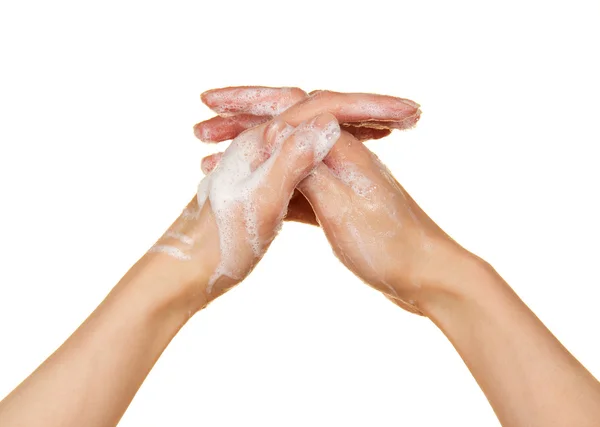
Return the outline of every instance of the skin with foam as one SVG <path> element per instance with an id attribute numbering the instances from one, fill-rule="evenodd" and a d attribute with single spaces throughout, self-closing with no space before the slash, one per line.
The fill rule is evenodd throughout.
<path id="1" fill-rule="evenodd" d="M 183 221 L 194 221 L 205 207 L 210 209 L 218 232 L 219 262 L 211 273 L 206 292 L 210 295 L 215 284 L 222 278 L 233 284 L 241 281 L 252 269 L 261 258 L 280 228 L 295 186 L 307 174 L 325 157 L 340 135 L 339 123 L 331 115 L 325 114 L 294 127 L 280 120 L 276 120 L 265 129 L 255 128 L 242 133 L 234 139 L 222 156 L 217 166 L 199 184 L 197 194 L 197 209 L 186 209 L 182 215 Z M 193 261 L 195 239 L 181 231 L 174 225 L 149 251 L 161 252 L 183 261 Z"/>

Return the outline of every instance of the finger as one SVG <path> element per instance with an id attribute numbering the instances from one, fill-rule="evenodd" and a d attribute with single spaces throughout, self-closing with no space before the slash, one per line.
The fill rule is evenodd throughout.
<path id="1" fill-rule="evenodd" d="M 242 114 L 230 117 L 222 117 L 218 116 L 208 120 L 199 123 L 194 126 L 194 133 L 197 138 L 204 142 L 218 142 L 233 139 L 244 131 L 269 121 L 272 117 L 261 116 L 257 116 L 246 114 Z"/>
<path id="2" fill-rule="evenodd" d="M 204 157 L 201 161 L 201 168 L 202 172 L 206 175 L 210 173 L 216 167 L 218 163 L 221 159 L 223 155 L 223 153 L 217 153 Z"/>
<path id="3" fill-rule="evenodd" d="M 303 180 L 298 185 L 298 189 L 307 200 L 311 206 L 317 220 L 321 225 L 324 221 L 329 224 L 335 224 L 330 220 L 339 213 L 340 208 L 346 205 L 350 197 L 349 189 L 345 184 L 338 180 L 328 167 L 322 162 Z M 331 226 L 323 230 L 327 233 L 331 231 Z"/>
<path id="4" fill-rule="evenodd" d="M 350 174 L 350 169 L 356 172 L 371 174 L 374 159 L 375 155 L 360 141 L 353 135 L 345 131 L 342 131 L 339 141 L 330 151 L 323 161 L 328 167 L 333 174 L 343 181 L 347 181 L 345 174 Z"/>
<path id="5" fill-rule="evenodd" d="M 340 137 L 324 159 L 321 165 L 318 165 L 303 181 L 299 183 L 298 188 L 310 203 L 318 217 L 331 210 L 326 208 L 340 206 L 335 199 L 348 196 L 350 188 L 344 181 L 340 180 L 338 175 L 343 165 L 352 160 L 360 160 L 361 155 L 354 155 L 354 148 L 362 144 L 351 135 L 346 132 L 341 132 Z"/>
<path id="6" fill-rule="evenodd" d="M 338 191 L 340 186 L 343 186 L 357 194 L 366 194 L 375 184 L 380 177 L 373 173 L 373 168 L 374 154 L 352 135 L 346 132 L 342 132 L 337 144 L 333 145 L 328 154 L 323 160 L 328 171 L 325 177 L 330 176 L 336 183 Z M 202 159 L 201 164 L 202 171 L 206 174 L 210 173 L 218 163 L 222 157 L 223 153 L 215 153 Z M 307 177 L 299 187 L 304 189 L 304 195 L 310 199 L 310 195 L 306 191 L 310 192 L 313 187 L 310 186 L 311 177 Z M 289 212 L 290 220 L 295 220 L 295 216 L 302 217 L 307 217 L 304 213 Z M 323 169 L 321 168 L 321 175 L 323 175 Z M 310 212 L 311 219 L 314 214 Z"/>
<path id="7" fill-rule="evenodd" d="M 330 112 L 337 118 L 339 122 L 344 124 L 360 122 L 370 122 L 372 126 L 377 126 L 398 129 L 406 129 L 415 125 L 420 116 L 419 105 L 410 100 L 383 95 L 356 93 L 344 93 L 325 91 L 320 91 L 298 103 L 281 114 L 281 118 L 293 126 L 309 118 L 326 111 Z"/>
<path id="8" fill-rule="evenodd" d="M 346 132 L 342 132 L 339 140 L 340 144 L 334 144 L 328 154 L 323 160 L 336 174 L 342 163 L 347 163 L 351 162 L 356 165 L 366 164 L 371 160 L 370 151 L 365 147 L 360 142 L 356 137 L 350 135 Z M 215 153 L 205 157 L 201 160 L 201 169 L 203 173 L 208 174 L 214 169 L 223 156 L 222 152 Z"/>
<path id="9" fill-rule="evenodd" d="M 349 186 L 337 176 L 341 166 L 347 162 L 354 160 L 360 160 L 361 155 L 354 155 L 355 147 L 360 147 L 362 144 L 347 132 L 342 131 L 337 143 L 333 146 L 321 164 L 316 167 L 307 177 L 298 184 L 297 188 L 307 199 L 311 205 L 317 217 L 326 218 L 333 212 L 339 211 L 339 208 L 347 202 L 351 192 Z"/>
<path id="10" fill-rule="evenodd" d="M 328 111 L 335 115 L 340 123 L 350 123 L 369 122 L 370 127 L 382 127 L 398 129 L 404 129 L 413 125 L 420 115 L 419 105 L 411 100 L 384 95 L 361 93 L 345 93 L 321 90 L 311 92 L 311 96 L 307 97 L 305 92 L 297 88 L 282 88 L 250 87 L 246 86 L 209 90 L 201 95 L 203 102 L 220 115 L 250 114 L 255 115 L 277 115 L 283 113 L 281 118 L 294 126 L 323 112 Z"/>
<path id="11" fill-rule="evenodd" d="M 406 129 L 415 125 L 419 119 L 421 112 L 418 104 L 406 99 L 381 95 L 353 93 L 342 93 L 323 91 L 317 91 L 310 97 L 286 110 L 282 117 L 286 121 L 292 125 L 296 125 L 308 118 L 325 111 L 332 112 L 343 126 L 361 140 L 372 139 L 378 139 L 388 135 L 387 129 Z M 231 122 L 224 122 L 220 120 L 203 122 L 196 125 L 196 129 L 202 129 L 205 134 L 221 134 L 234 135 L 247 127 L 238 125 L 233 116 Z M 219 99 L 211 99 L 212 105 L 215 111 L 219 111 Z M 210 138 L 204 137 L 213 141 L 224 140 L 225 137 Z M 231 87 L 227 93 L 229 97 L 236 93 Z M 353 129 L 351 126 L 371 129 L 375 130 Z M 240 111 L 246 115 L 252 110 Z M 213 132 L 212 127 L 218 127 Z M 227 98 L 227 102 L 231 102 L 230 98 Z M 253 88 L 245 88 L 246 91 Z M 202 135 L 198 136 L 203 139 Z"/>
<path id="12" fill-rule="evenodd" d="M 216 143 L 233 139 L 246 130 L 264 123 L 272 119 L 265 116 L 240 115 L 225 118 L 218 116 L 199 123 L 194 126 L 194 133 L 197 138 L 204 142 L 211 143 Z M 374 128 L 352 124 L 342 124 L 341 128 L 355 136 L 359 141 L 375 140 L 383 138 L 391 134 L 391 129 Z"/>
<path id="13" fill-rule="evenodd" d="M 341 132 L 337 120 L 330 113 L 323 113 L 311 120 L 301 124 L 294 129 L 281 132 L 274 136 L 267 136 L 266 140 L 271 140 L 274 147 L 270 158 L 257 168 L 255 175 L 264 175 L 264 185 L 259 189 L 260 194 L 258 199 L 264 207 L 284 203 L 286 206 L 296 186 L 328 153 L 339 137 Z"/>
<path id="14" fill-rule="evenodd" d="M 391 134 L 391 129 L 379 129 L 367 127 L 344 124 L 345 125 L 340 125 L 342 129 L 350 133 L 357 139 L 360 141 L 375 140 L 383 138 Z"/>
<path id="15" fill-rule="evenodd" d="M 339 213 L 343 211 L 344 206 L 355 203 L 350 199 L 354 196 L 367 197 L 383 184 L 384 178 L 379 171 L 379 167 L 374 167 L 376 156 L 361 142 L 348 132 L 342 131 L 337 143 L 333 147 L 320 165 L 297 186 L 310 203 L 318 218 L 329 219 L 333 215 L 339 217 Z"/>
<path id="16" fill-rule="evenodd" d="M 214 111 L 221 116 L 225 117 L 238 114 L 248 114 L 258 116 L 273 116 L 278 115 L 307 96 L 306 92 L 301 89 L 292 87 L 277 88 L 258 86 L 240 86 L 209 90 L 200 95 L 202 102 Z"/>

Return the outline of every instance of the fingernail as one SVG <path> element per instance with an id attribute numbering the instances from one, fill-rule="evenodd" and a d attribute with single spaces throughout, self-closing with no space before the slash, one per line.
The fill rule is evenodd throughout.
<path id="1" fill-rule="evenodd" d="M 282 125 L 282 120 L 278 118 L 276 118 L 269 124 L 268 124 L 265 130 L 265 141 L 270 144 L 274 142 L 276 138 L 278 133 L 280 132 Z"/>
<path id="2" fill-rule="evenodd" d="M 290 125 L 283 120 L 276 117 L 267 127 L 265 131 L 265 146 L 269 152 L 272 152 L 276 147 L 282 143 L 285 138 L 289 134 L 292 129 Z"/>
<path id="3" fill-rule="evenodd" d="M 334 116 L 329 113 L 322 113 L 314 118 L 301 124 L 294 130 L 295 148 L 298 152 L 305 152 L 309 151 L 313 153 L 313 157 L 315 164 L 323 160 L 338 139 L 341 133 L 339 124 Z"/>
<path id="4" fill-rule="evenodd" d="M 338 122 L 336 118 L 330 113 L 322 113 L 313 119 L 313 124 L 316 128 L 320 129 L 325 133 L 328 138 L 338 137 L 340 133 L 340 127 Z"/>
<path id="5" fill-rule="evenodd" d="M 329 113 L 322 113 L 313 120 L 312 126 L 319 132 L 319 137 L 316 142 L 315 148 L 315 161 L 318 162 L 322 161 L 339 138 L 341 133 L 339 124 L 335 116 Z"/>
<path id="6" fill-rule="evenodd" d="M 401 102 L 414 108 L 419 109 L 420 107 L 421 106 L 417 103 L 411 100 L 402 98 L 399 98 Z"/>

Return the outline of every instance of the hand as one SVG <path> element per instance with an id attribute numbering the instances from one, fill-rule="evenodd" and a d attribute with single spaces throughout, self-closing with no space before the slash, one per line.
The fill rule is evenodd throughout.
<path id="1" fill-rule="evenodd" d="M 276 119 L 269 124 L 251 129 L 238 135 L 223 154 L 217 167 L 200 182 L 197 195 L 183 212 L 181 216 L 149 251 L 168 255 L 172 258 L 185 263 L 177 270 L 189 288 L 190 296 L 198 301 L 201 308 L 245 278 L 259 261 L 279 230 L 291 196 L 298 183 L 319 164 L 339 137 L 341 128 L 332 114 L 322 113 L 309 116 L 295 127 L 289 125 L 282 120 Z"/>
<path id="2" fill-rule="evenodd" d="M 342 102 L 336 112 L 342 129 L 350 133 L 360 140 L 379 139 L 389 135 L 393 129 L 406 129 L 412 127 L 420 118 L 419 105 L 410 100 L 379 95 L 359 94 L 343 94 L 326 91 L 314 91 L 309 94 L 298 88 L 240 87 L 210 90 L 201 95 L 202 101 L 220 115 L 194 126 L 194 133 L 200 140 L 210 143 L 216 143 L 234 138 L 245 130 L 265 123 L 298 103 L 302 103 L 303 114 L 320 111 L 324 100 L 330 109 L 335 108 L 335 102 Z M 301 222 L 319 226 L 313 210 L 307 200 L 299 191 L 294 191 L 285 220 Z M 202 162 L 202 170 L 206 173 L 212 170 L 221 158 L 221 152 L 207 157 Z M 285 117 L 297 122 L 292 109 Z M 384 110 L 379 110 L 382 105 Z"/>
<path id="3" fill-rule="evenodd" d="M 352 134 L 344 130 L 339 141 L 324 160 L 297 188 L 307 198 L 339 259 L 359 277 L 405 309 L 422 314 L 420 301 L 440 288 L 447 278 L 448 271 L 461 262 L 466 252 L 436 225 L 419 207 L 397 182 L 386 167 Z M 362 94 L 339 94 L 328 92 L 319 92 L 288 109 L 290 98 L 285 96 L 277 105 L 276 89 L 270 89 L 263 100 L 259 89 L 241 88 L 208 91 L 201 98 L 218 113 L 258 115 L 258 105 L 269 106 L 269 111 L 282 113 L 280 118 L 289 121 L 311 112 L 329 110 L 342 123 L 354 122 L 373 123 L 400 123 L 407 127 L 415 123 L 419 110 L 404 110 L 405 118 L 397 115 L 397 103 L 406 101 L 395 98 Z M 210 135 L 212 124 L 220 121 L 213 119 L 196 125 L 197 134 Z M 203 160 L 204 170 L 210 170 L 218 161 L 218 154 Z M 235 134 L 234 127 L 222 127 L 215 134 Z M 221 123 L 231 123 L 236 120 L 234 115 Z M 252 98 L 254 104 L 244 102 Z M 366 110 L 373 115 L 364 115 Z M 409 101 L 408 105 L 417 105 Z"/>

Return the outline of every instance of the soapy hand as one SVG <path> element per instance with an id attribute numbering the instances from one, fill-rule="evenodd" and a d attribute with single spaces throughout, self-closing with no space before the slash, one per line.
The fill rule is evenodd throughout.
<path id="1" fill-rule="evenodd" d="M 335 115 L 345 130 L 329 154 L 297 187 L 310 203 L 337 257 L 360 278 L 400 306 L 412 312 L 422 314 L 421 303 L 427 298 L 435 296 L 447 282 L 454 263 L 462 262 L 465 251 L 435 224 L 406 192 L 374 154 L 364 146 L 357 136 L 364 140 L 366 133 L 352 134 L 347 129 L 389 130 L 394 128 L 403 129 L 414 125 L 420 116 L 419 106 L 411 101 L 378 95 L 319 92 L 303 99 L 297 91 L 296 104 L 292 104 L 293 95 L 277 98 L 277 88 L 264 92 L 264 88 L 229 88 L 203 93 L 203 101 L 219 114 L 226 114 L 227 118 L 217 118 L 195 125 L 196 134 L 204 140 L 215 141 L 222 139 L 222 135 L 235 136 L 238 118 L 256 117 L 261 113 L 280 114 L 279 118 L 292 123 L 316 112 L 329 111 Z M 208 171 L 218 162 L 219 155 L 213 155 L 203 161 L 204 169 Z M 297 89 L 283 89 L 287 94 Z"/>
<path id="2" fill-rule="evenodd" d="M 380 139 L 390 134 L 393 129 L 406 129 L 412 127 L 420 117 L 419 105 L 410 100 L 386 96 L 366 94 L 345 94 L 328 91 L 314 91 L 309 94 L 298 88 L 276 88 L 252 86 L 224 88 L 206 91 L 201 96 L 202 101 L 219 115 L 211 119 L 197 124 L 194 128 L 195 135 L 202 141 L 215 143 L 235 138 L 242 131 L 267 122 L 299 102 L 311 103 L 317 108 L 320 99 L 329 98 L 344 102 L 344 108 L 338 109 L 338 117 L 342 129 L 352 134 L 359 140 Z"/>
<path id="3" fill-rule="evenodd" d="M 308 114 L 315 114 L 321 111 L 333 111 L 340 122 L 341 128 L 362 141 L 370 139 L 380 139 L 390 134 L 393 129 L 407 129 L 415 125 L 420 117 L 419 105 L 410 100 L 382 95 L 337 93 L 328 91 L 314 91 L 309 94 L 298 88 L 277 88 L 248 86 L 209 90 L 201 95 L 202 102 L 220 115 L 194 125 L 194 133 L 202 142 L 215 143 L 234 138 L 242 131 L 268 122 L 274 117 L 286 111 L 284 118 L 292 123 L 297 123 Z M 299 191 L 294 191 L 285 220 L 301 222 L 319 226 L 312 208 L 306 199 Z M 221 152 L 207 157 L 202 162 L 202 169 L 206 174 L 217 164 L 221 157 Z M 297 108 L 290 109 L 295 104 Z"/>
<path id="4" fill-rule="evenodd" d="M 279 230 L 296 185 L 321 162 L 340 136 L 340 127 L 334 116 L 325 112 L 311 116 L 292 126 L 277 118 L 267 125 L 248 130 L 238 135 L 223 154 L 214 170 L 200 182 L 196 196 L 173 225 L 149 251 L 169 255 L 171 259 L 181 261 L 182 265 L 178 270 L 190 287 L 192 296 L 198 300 L 201 308 L 215 298 L 245 278 L 259 261 Z"/>

